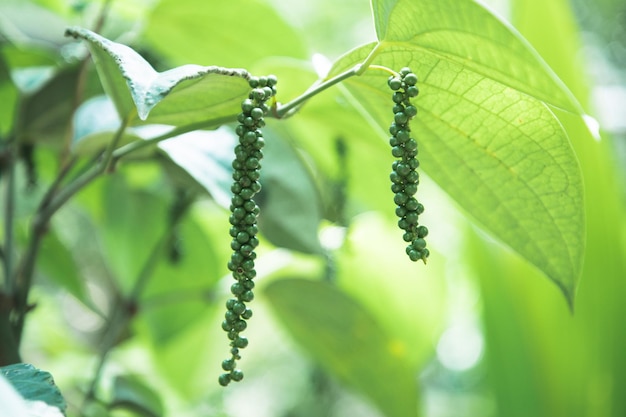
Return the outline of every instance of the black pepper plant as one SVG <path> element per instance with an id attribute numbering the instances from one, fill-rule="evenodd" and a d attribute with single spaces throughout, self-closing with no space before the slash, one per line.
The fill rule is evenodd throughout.
<path id="1" fill-rule="evenodd" d="M 30 30 L 0 30 L 0 76 L 0 99 L 13 102 L 12 113 L 0 114 L 0 177 L 3 226 L 0 250 L 0 367 L 21 362 L 20 349 L 26 318 L 35 305 L 29 293 L 34 284 L 38 254 L 52 245 L 54 254 L 65 254 L 63 268 L 71 251 L 59 240 L 52 218 L 65 204 L 100 177 L 118 172 L 118 163 L 149 159 L 159 165 L 177 193 L 164 231 L 147 250 L 141 233 L 125 235 L 145 258 L 124 253 L 114 259 L 130 263 L 110 268 L 128 286 L 112 284 L 110 312 L 103 313 L 106 324 L 98 363 L 84 403 L 98 403 L 99 380 L 109 352 L 128 336 L 127 329 L 137 315 L 147 314 L 145 292 L 167 247 L 171 249 L 198 196 L 209 197 L 228 214 L 230 250 L 228 262 L 230 294 L 219 320 L 228 340 L 231 354 L 221 363 L 220 386 L 244 379 L 238 365 L 249 342 L 244 333 L 253 314 L 250 305 L 255 296 L 257 253 L 264 219 L 260 209 L 261 169 L 264 148 L 268 157 L 272 136 L 308 151 L 317 146 L 320 133 L 310 123 L 326 126 L 330 137 L 341 137 L 339 177 L 351 174 L 350 184 L 341 180 L 340 225 L 345 226 L 358 211 L 378 207 L 379 200 L 355 186 L 364 163 L 351 160 L 365 145 L 386 151 L 372 156 L 385 164 L 381 171 L 370 170 L 391 185 L 396 216 L 388 194 L 388 216 L 397 221 L 409 260 L 426 262 L 434 245 L 421 218 L 425 206 L 417 199 L 421 169 L 489 232 L 555 281 L 571 305 L 582 265 L 584 221 L 581 172 L 568 137 L 551 108 L 581 113 L 581 106 L 521 36 L 475 2 L 452 0 L 371 0 L 377 41 L 356 47 L 336 60 L 328 72 L 310 86 L 295 76 L 290 79 L 304 92 L 282 104 L 276 94 L 277 76 L 254 77 L 246 69 L 188 64 L 159 73 L 133 49 L 98 35 L 111 2 L 105 1 L 94 31 L 70 27 L 65 34 L 86 42 L 90 53 L 63 44 L 43 68 L 37 58 L 35 67 L 24 71 L 25 55 L 4 59 Z M 326 283 L 303 279 L 273 281 L 263 292 L 287 330 L 321 364 L 342 364 L 338 377 L 363 391 L 388 415 L 413 416 L 417 410 L 415 370 L 410 368 L 402 335 L 389 336 L 378 327 L 379 319 L 332 283 L 346 277 L 328 267 Z M 152 22 L 154 55 L 180 61 L 179 50 L 198 50 L 206 58 L 207 37 L 189 36 L 183 49 L 177 39 L 182 29 L 168 24 L 184 0 L 161 0 L 155 8 L 168 22 Z M 234 17 L 232 36 L 241 34 L 233 28 L 243 20 L 260 44 L 287 48 L 278 55 L 292 53 L 292 31 L 260 2 L 249 2 L 255 13 L 222 13 Z M 19 164 L 27 168 L 26 180 L 34 189 L 42 176 L 35 168 L 44 142 L 58 166 L 34 204 L 18 204 Z M 301 126 L 296 117 L 317 94 L 342 82 L 342 87 L 324 109 L 310 111 Z M 306 164 L 324 181 L 332 182 L 321 169 L 329 150 L 308 153 Z M 275 73 L 313 71 L 272 59 L 263 62 Z M 311 239 L 320 247 L 307 253 L 332 259 L 319 242 L 317 230 L 326 213 L 316 217 Z M 262 132 L 267 122 L 294 116 L 285 131 Z M 93 304 L 74 281 L 62 277 L 61 281 L 87 306 Z M 357 361 L 346 356 L 345 346 L 359 346 L 365 339 L 369 344 Z M 281 35 L 257 32 L 258 16 Z M 238 2 L 216 2 L 198 14 L 230 7 Z M 142 208 L 138 225 L 158 211 L 151 205 Z M 20 214 L 31 225 L 27 233 L 17 233 Z M 171 258 L 181 269 L 187 255 L 177 252 Z M 60 102 L 58 113 L 48 113 L 51 96 Z M 176 279 L 167 278 L 167 292 L 180 290 Z M 304 233 L 299 225 L 289 230 L 288 240 Z M 123 395 L 131 381 L 120 380 L 118 387 Z M 280 247 L 301 250 L 271 241 L 269 230 L 263 237 Z M 364 371 L 363 362 L 383 364 Z M 189 182 L 179 185 L 181 168 Z M 27 207 L 36 207 L 27 217 L 20 212 Z M 98 77 L 89 72 L 92 56 Z M 158 227 L 147 227 L 146 235 L 153 236 Z M 212 301 L 220 291 L 210 287 Z M 206 271 L 193 270 L 194 280 Z M 332 321 L 320 311 L 328 307 Z M 412 266 L 406 258 L 402 273 Z M 171 39 L 162 35 L 174 27 Z M 217 149 L 229 155 L 225 163 Z M 358 338 L 348 330 L 359 327 Z M 189 31 L 208 25 L 189 25 Z M 292 179 L 284 172 L 283 185 Z M 321 338 L 315 330 L 328 329 Z M 228 177 L 226 187 L 217 178 Z M 51 276 L 60 268 L 49 267 Z M 110 252 L 123 250 L 109 245 Z"/>

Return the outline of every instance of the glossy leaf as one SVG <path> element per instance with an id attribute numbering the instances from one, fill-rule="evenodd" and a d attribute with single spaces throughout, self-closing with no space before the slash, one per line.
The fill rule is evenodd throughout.
<path id="1" fill-rule="evenodd" d="M 159 394 L 137 377 L 129 376 L 117 376 L 113 382 L 113 397 L 110 406 L 114 410 L 119 408 L 131 410 L 135 413 L 143 417 L 159 417 L 163 415 L 163 406 Z"/>
<path id="2" fill-rule="evenodd" d="M 111 41 L 85 29 L 71 27 L 66 33 L 74 37 L 87 41 L 105 91 L 112 99 L 120 116 L 124 118 L 138 116 L 140 120 L 134 120 L 136 124 L 147 123 L 177 125 L 199 124 L 205 126 L 218 125 L 234 118 L 239 110 L 241 100 L 248 94 L 249 88 L 247 81 L 249 75 L 245 70 L 224 68 L 215 66 L 184 65 L 159 73 L 142 57 L 130 47 Z"/>
<path id="3" fill-rule="evenodd" d="M 337 288 L 325 283 L 300 279 L 286 279 L 275 281 L 265 287 L 265 292 L 276 315 L 299 345 L 327 371 L 367 396 L 388 417 L 402 417 L 417 416 L 418 408 L 418 395 L 415 376 L 407 362 L 406 352 L 402 349 L 398 349 L 398 341 L 391 337 L 387 333 L 365 308 Z"/>
<path id="4" fill-rule="evenodd" d="M 0 372 L 11 384 L 22 397 L 29 401 L 42 401 L 51 406 L 63 411 L 66 409 L 66 404 L 64 399 L 54 381 L 50 373 L 40 370 L 29 364 L 20 363 L 3 367 L 0 368 Z"/>
<path id="5" fill-rule="evenodd" d="M 529 95 L 543 86 L 556 98 L 559 84 L 549 88 L 533 80 L 538 77 L 530 76 L 526 86 L 499 74 L 518 64 L 505 53 L 492 66 L 499 71 L 482 71 L 476 65 L 461 62 L 442 46 L 439 53 L 435 44 L 428 49 L 418 43 L 423 37 L 418 25 L 423 19 L 403 19 L 416 3 L 399 0 L 386 17 L 394 28 L 381 33 L 386 38 L 378 45 L 372 63 L 397 69 L 409 65 L 420 79 L 420 95 L 414 100 L 420 112 L 413 122 L 413 129 L 420 148 L 420 160 L 425 171 L 463 208 L 490 232 L 539 268 L 560 287 L 568 301 L 572 302 L 582 265 L 584 242 L 584 218 L 582 181 L 579 165 L 565 132 L 545 103 Z M 363 76 L 351 78 L 345 83 L 354 101 L 386 132 L 391 120 L 391 94 L 386 82 L 388 75 L 379 71 L 367 71 Z M 370 44 L 352 51 L 337 62 L 331 73 L 339 73 L 365 60 L 376 45 Z M 476 19 L 485 12 L 473 10 L 479 6 L 470 2 L 462 2 L 460 7 L 468 9 L 468 23 L 457 22 L 461 17 L 451 17 L 447 25 L 459 25 L 469 31 L 479 33 Z M 503 30 L 509 30 L 499 22 L 486 15 L 482 17 L 492 32 L 482 32 L 494 37 L 498 34 L 505 39 Z M 536 65 L 535 73 L 546 72 L 548 79 L 552 76 L 535 59 L 529 64 Z M 430 10 L 442 25 L 445 21 L 440 11 Z M 486 49 L 497 39 L 488 37 L 483 41 Z M 525 45 L 517 39 L 516 50 L 520 48 Z M 473 56 L 468 51 L 463 52 L 466 59 Z M 442 2 L 442 11 L 446 10 L 448 2 Z M 568 105 L 564 99 L 554 104 Z M 441 37 L 447 34 L 450 30 L 441 30 Z M 448 41 L 452 44 L 455 39 L 451 34 Z M 429 10 L 430 2 L 426 1 L 424 7 Z"/>

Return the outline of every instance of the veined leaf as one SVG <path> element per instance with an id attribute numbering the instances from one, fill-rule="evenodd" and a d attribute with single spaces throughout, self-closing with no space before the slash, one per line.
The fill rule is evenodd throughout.
<path id="1" fill-rule="evenodd" d="M 134 124 L 155 124 L 184 125 L 199 124 L 198 128 L 221 124 L 234 118 L 239 111 L 240 103 L 249 91 L 248 83 L 249 73 L 241 69 L 232 69 L 214 66 L 185 65 L 160 73 L 154 70 L 150 64 L 131 48 L 111 41 L 85 29 L 79 28 L 71 28 L 66 31 L 67 35 L 87 41 L 105 91 L 110 96 L 121 118 L 138 115 L 140 120 L 133 120 Z"/>
<path id="2" fill-rule="evenodd" d="M 363 306 L 335 287 L 325 283 L 301 279 L 283 279 L 271 283 L 265 287 L 265 295 L 269 298 L 271 307 L 275 310 L 277 319 L 281 321 L 294 339 L 330 373 L 363 393 L 379 407 L 387 417 L 417 417 L 418 404 L 417 380 L 409 364 L 405 344 L 389 336 L 382 327 Z"/>
<path id="3" fill-rule="evenodd" d="M 418 59 L 437 60 L 455 62 L 466 69 L 542 100 L 555 106 L 577 112 L 582 109 L 574 97 L 528 42 L 512 27 L 492 14 L 473 0 L 372 0 L 375 24 L 381 50 L 400 46 Z"/>
<path id="4" fill-rule="evenodd" d="M 391 3 L 374 2 L 374 12 L 385 14 L 376 17 L 378 32 L 384 40 L 355 49 L 337 61 L 330 75 L 335 75 L 365 61 L 398 70 L 405 66 L 410 66 L 420 79 L 420 96 L 414 100 L 420 112 L 413 122 L 414 134 L 420 146 L 420 160 L 425 171 L 463 208 L 494 235 L 536 266 L 558 285 L 571 304 L 582 266 L 585 230 L 581 171 L 567 135 L 543 99 L 576 110 L 575 102 L 568 101 L 569 94 L 518 37 L 495 18 L 470 1 L 455 2 L 467 15 L 451 10 L 452 1 L 440 2 L 399 0 Z M 391 93 L 386 84 L 387 75 L 379 71 L 366 71 L 362 76 L 349 79 L 344 83 L 357 108 L 364 110 L 385 132 L 391 121 Z M 520 65 L 519 59 L 525 62 L 524 67 L 528 69 L 527 82 L 522 84 L 513 67 Z M 507 45 L 517 54 L 500 53 L 496 45 Z M 424 39 L 437 39 L 439 43 L 422 44 Z M 466 42 L 462 36 L 475 36 L 474 42 Z M 490 62 L 489 54 L 499 56 Z M 480 52 L 480 46 L 492 52 Z"/>

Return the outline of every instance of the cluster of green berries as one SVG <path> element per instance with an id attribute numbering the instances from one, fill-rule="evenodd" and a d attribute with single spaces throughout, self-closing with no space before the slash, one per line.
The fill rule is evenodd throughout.
<path id="1" fill-rule="evenodd" d="M 404 231 L 403 240 L 407 242 L 406 253 L 412 261 L 422 260 L 425 264 L 429 254 L 424 238 L 428 235 L 428 229 L 418 223 L 419 215 L 423 213 L 424 209 L 423 205 L 414 197 L 419 183 L 419 174 L 416 170 L 420 164 L 417 158 L 418 151 L 416 140 L 412 137 L 409 122 L 417 113 L 417 109 L 410 101 L 420 93 L 417 87 L 417 76 L 408 68 L 402 68 L 397 76 L 390 76 L 388 80 L 388 86 L 394 91 L 392 96 L 394 120 L 389 129 L 391 136 L 389 142 L 392 148 L 392 154 L 397 160 L 393 162 L 390 177 L 392 184 L 391 189 L 395 193 L 394 200 L 396 204 L 396 214 L 399 218 L 398 225 Z"/>
<path id="2" fill-rule="evenodd" d="M 255 297 L 253 293 L 255 272 L 256 248 L 260 242 L 256 236 L 258 231 L 257 218 L 260 210 L 253 198 L 262 188 L 259 181 L 262 155 L 264 144 L 261 128 L 265 126 L 264 117 L 269 110 L 267 101 L 276 94 L 276 76 L 250 77 L 249 84 L 252 89 L 248 98 L 243 101 L 241 106 L 242 112 L 238 115 L 236 133 L 239 138 L 239 143 L 235 148 L 235 158 L 232 164 L 233 176 L 230 223 L 231 247 L 233 251 L 228 267 L 236 282 L 232 284 L 231 291 L 234 297 L 228 300 L 226 304 L 227 309 L 222 326 L 230 341 L 231 357 L 222 362 L 222 368 L 225 372 L 219 376 L 219 385 L 226 386 L 232 381 L 239 381 L 243 379 L 243 372 L 236 368 L 236 361 L 241 359 L 240 350 L 248 346 L 248 339 L 239 334 L 247 328 L 247 320 L 252 317 L 252 311 L 245 305 Z"/>

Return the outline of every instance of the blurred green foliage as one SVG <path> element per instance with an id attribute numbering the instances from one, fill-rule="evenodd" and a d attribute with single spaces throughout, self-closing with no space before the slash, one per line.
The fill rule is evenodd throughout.
<path id="1" fill-rule="evenodd" d="M 254 74 L 277 74 L 281 101 L 290 101 L 316 81 L 321 66 L 332 67 L 313 51 L 336 58 L 330 74 L 336 74 L 367 58 L 377 34 L 382 45 L 373 63 L 392 67 L 410 64 L 424 82 L 415 126 L 426 172 L 419 192 L 428 209 L 422 219 L 431 229 L 429 266 L 415 266 L 404 255 L 388 186 L 389 150 L 384 141 L 390 117 L 384 74 L 367 73 L 316 96 L 290 119 L 268 121 L 267 174 L 259 203 L 267 214 L 260 219 L 259 286 L 242 366 L 246 371 L 245 382 L 222 390 L 216 380 L 227 343 L 220 325 L 229 284 L 228 166 L 234 138 L 230 129 L 194 132 L 144 149 L 117 163 L 116 171 L 89 184 L 57 212 L 43 240 L 30 299 L 37 304 L 28 316 L 22 343 L 22 359 L 52 373 L 67 402 L 69 416 L 316 416 L 626 416 L 626 330 L 621 322 L 626 288 L 626 229 L 623 188 L 612 157 L 613 143 L 607 131 L 597 141 L 576 112 L 588 107 L 591 84 L 578 57 L 582 40 L 567 1 L 511 0 L 511 21 L 547 62 L 559 78 L 495 18 L 467 1 L 373 1 L 374 23 L 366 1 L 197 1 L 0 1 L 0 153 L 15 135 L 25 144 L 35 144 L 34 159 L 20 158 L 14 173 L 16 188 L 14 253 L 28 249 L 31 217 L 44 193 L 75 154 L 69 179 L 79 178 L 137 105 L 117 71 L 120 64 L 92 43 L 93 66 L 84 46 L 61 36 L 68 26 L 95 28 L 103 37 L 131 46 L 159 72 L 189 63 L 244 68 Z M 234 120 L 245 82 L 196 73 L 158 98 L 164 105 L 147 118 L 176 125 L 181 133 Z M 534 174 L 519 180 L 494 162 L 503 160 L 513 165 L 531 146 L 539 156 L 521 167 L 531 171 L 558 158 L 571 194 L 550 196 L 554 178 Z M 120 146 L 161 135 L 166 131 L 134 127 L 123 134 Z M 620 2 L 606 2 L 586 9 L 586 18 L 621 8 Z M 536 118 L 532 130 L 520 133 L 515 124 L 520 113 Z M 466 32 L 419 33 L 429 27 L 465 28 Z M 558 287 L 544 278 L 545 272 L 575 304 L 571 313 Z M 2 172 L 2 205 L 6 212 L 7 174 Z M 512 203 L 504 216 L 492 207 Z M 466 34 L 487 32 L 482 42 Z M 153 74 L 145 67 L 133 80 Z M 230 94 L 233 102 L 210 101 Z M 194 100 L 199 91 L 208 102 Z"/>

